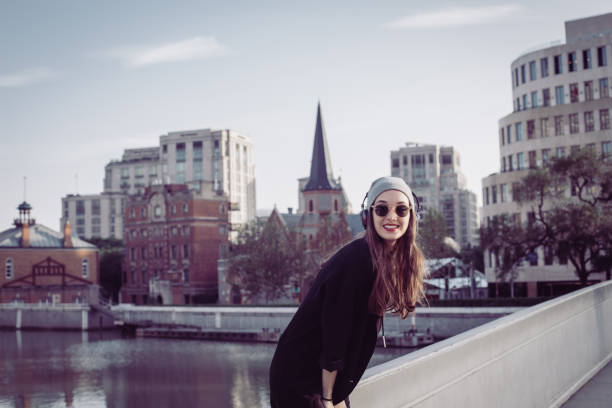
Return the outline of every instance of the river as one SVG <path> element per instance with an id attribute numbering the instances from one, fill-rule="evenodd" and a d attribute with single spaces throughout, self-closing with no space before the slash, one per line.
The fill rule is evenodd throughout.
<path id="1" fill-rule="evenodd" d="M 0 408 L 61 407 L 107 407 L 112 408 L 177 407 L 248 408 L 269 407 L 268 390 L 268 369 L 276 344 L 255 344 L 169 339 L 139 338 L 123 338 L 118 332 L 0 331 Z M 370 366 L 410 353 L 410 349 L 377 349 Z"/>

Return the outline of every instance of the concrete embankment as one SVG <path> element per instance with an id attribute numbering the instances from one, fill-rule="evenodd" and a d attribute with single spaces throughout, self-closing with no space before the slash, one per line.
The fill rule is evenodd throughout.
<path id="1" fill-rule="evenodd" d="M 101 306 L 92 306 L 85 304 L 4 304 L 0 306 L 0 328 L 21 330 L 22 329 L 47 330 L 92 330 L 109 329 L 114 328 L 114 317 L 109 310 Z"/>
<path id="2" fill-rule="evenodd" d="M 177 337 L 245 341 L 260 341 L 275 342 L 289 322 L 297 309 L 293 307 L 176 307 L 119 305 L 111 308 L 116 318 L 125 325 L 138 328 L 136 335 L 162 337 Z M 385 318 L 385 330 L 388 346 L 414 346 L 428 344 L 430 337 L 437 339 L 450 337 L 514 312 L 523 308 L 418 308 L 414 317 L 403 320 L 396 315 L 388 314 Z"/>

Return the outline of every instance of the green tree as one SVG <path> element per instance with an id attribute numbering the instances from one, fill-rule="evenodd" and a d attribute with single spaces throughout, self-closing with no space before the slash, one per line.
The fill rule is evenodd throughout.
<path id="1" fill-rule="evenodd" d="M 582 285 L 586 285 L 590 273 L 606 271 L 610 275 L 610 264 L 612 220 L 612 167 L 611 163 L 598 157 L 590 149 L 583 149 L 567 157 L 555 158 L 545 167 L 532 170 L 523 179 L 514 193 L 521 206 L 528 208 L 528 216 L 524 223 L 506 216 L 495 218 L 484 231 L 483 240 L 500 261 L 500 276 L 511 276 L 516 267 L 537 248 L 550 248 L 561 258 L 567 258 L 572 265 Z"/>
<path id="2" fill-rule="evenodd" d="M 229 258 L 229 266 L 228 281 L 239 285 L 246 294 L 249 299 L 253 300 L 259 296 L 263 296 L 266 303 L 286 295 L 295 276 L 302 274 L 306 264 L 303 251 L 299 251 L 290 239 L 286 231 L 274 223 L 268 223 L 264 225 L 261 220 L 247 225 L 240 233 L 236 241 L 232 246 Z"/>
<path id="3" fill-rule="evenodd" d="M 454 256 L 452 245 L 448 244 L 446 225 L 445 220 L 443 215 L 434 209 L 429 209 L 419 224 L 419 231 L 418 242 L 424 254 L 427 259 L 445 258 Z"/>
<path id="4" fill-rule="evenodd" d="M 114 302 L 118 302 L 118 294 L 122 284 L 122 272 L 124 257 L 124 245 L 122 241 L 117 239 L 112 239 L 92 238 L 87 241 L 100 248 L 100 284 L 107 296 L 111 296 Z"/>

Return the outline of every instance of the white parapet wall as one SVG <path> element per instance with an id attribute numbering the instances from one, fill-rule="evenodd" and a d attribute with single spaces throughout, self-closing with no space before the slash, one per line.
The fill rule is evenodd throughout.
<path id="1" fill-rule="evenodd" d="M 607 281 L 569 294 L 501 318 L 405 356 L 371 368 L 366 373 L 351 397 L 351 407 L 356 408 L 398 408 L 403 407 L 428 408 L 451 407 L 455 408 L 558 407 L 612 359 L 612 281 Z"/>

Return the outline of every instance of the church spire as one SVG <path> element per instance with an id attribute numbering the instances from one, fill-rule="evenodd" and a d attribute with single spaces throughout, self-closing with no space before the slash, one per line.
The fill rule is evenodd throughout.
<path id="1" fill-rule="evenodd" d="M 304 191 L 321 190 L 333 190 L 337 189 L 336 183 L 334 182 L 329 152 L 322 120 L 320 101 L 317 108 L 317 116 L 310 175 L 308 182 L 304 188 Z"/>

